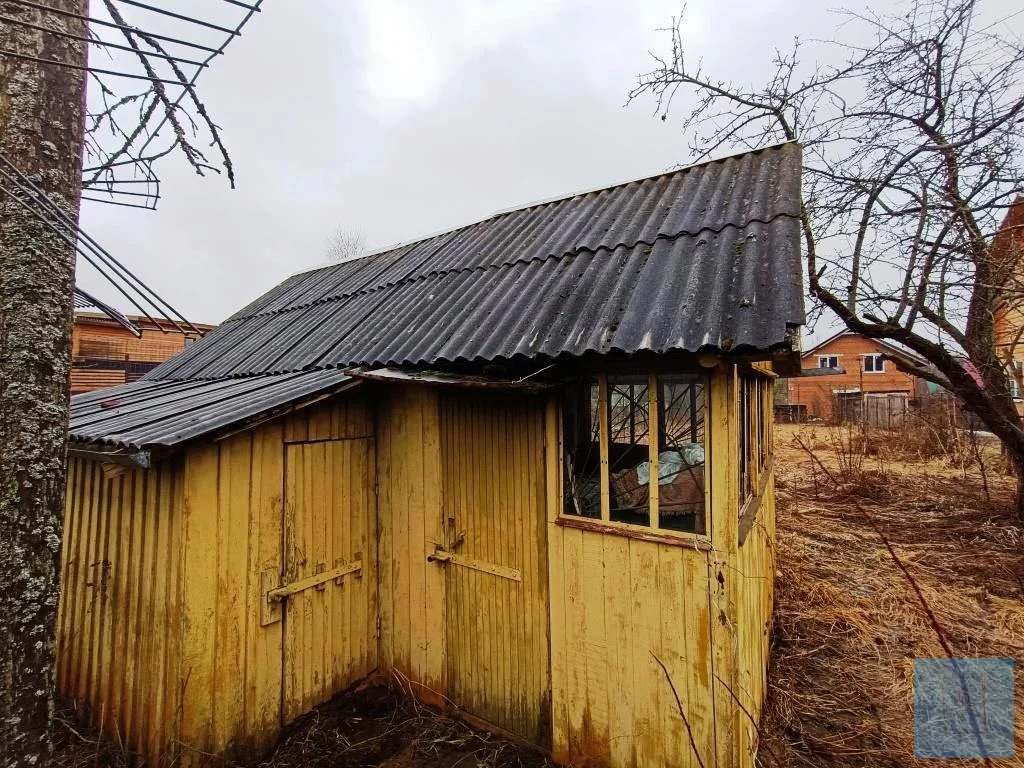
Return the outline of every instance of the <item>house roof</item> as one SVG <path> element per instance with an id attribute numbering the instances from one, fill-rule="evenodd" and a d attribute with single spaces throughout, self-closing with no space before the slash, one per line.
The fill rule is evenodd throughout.
<path id="1" fill-rule="evenodd" d="M 803 322 L 800 251 L 800 147 L 786 144 L 494 216 L 484 221 L 364 258 L 294 275 L 237 313 L 202 340 L 146 375 L 148 379 L 215 378 L 349 366 L 434 366 L 463 361 L 488 362 L 615 352 L 716 351 L 765 352 L 790 346 L 792 329 Z"/>
<path id="2" fill-rule="evenodd" d="M 614 352 L 794 352 L 794 327 L 803 323 L 800 245 L 800 147 L 790 143 L 497 215 L 477 223 L 351 261 L 292 276 L 136 383 L 72 399 L 71 437 L 77 443 L 117 445 L 126 448 L 175 445 L 340 384 L 352 368 L 427 367 L 443 370 L 446 363 L 556 359 Z"/>
<path id="3" fill-rule="evenodd" d="M 353 378 L 336 369 L 218 380 L 178 380 L 138 381 L 107 389 L 77 395 L 71 398 L 70 437 L 72 443 L 108 446 L 118 449 L 144 450 L 173 447 L 192 439 L 231 427 L 290 405 L 356 384 Z"/>
<path id="4" fill-rule="evenodd" d="M 918 364 L 926 364 L 925 359 L 911 351 L 884 340 L 867 337 L 861 337 L 880 347 L 887 352 L 904 358 Z M 861 335 L 849 330 L 841 330 L 812 347 L 801 354 L 801 359 L 805 359 L 815 354 L 832 342 L 844 336 L 859 336 Z"/>

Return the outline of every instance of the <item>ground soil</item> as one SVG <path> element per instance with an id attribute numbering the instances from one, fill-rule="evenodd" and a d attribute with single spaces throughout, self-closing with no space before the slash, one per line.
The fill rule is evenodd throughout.
<path id="1" fill-rule="evenodd" d="M 539 751 L 512 743 L 489 732 L 473 728 L 451 714 L 420 704 L 401 692 L 401 685 L 371 684 L 344 692 L 296 721 L 286 729 L 277 748 L 251 768 L 406 768 L 428 766 L 440 768 L 546 768 L 554 766 Z M 108 740 L 99 740 L 66 717 L 59 719 L 59 749 L 52 768 L 126 768 L 129 763 L 128 755 Z M 234 768 L 228 764 L 217 763 L 217 768 Z"/>
<path id="2" fill-rule="evenodd" d="M 955 655 L 1024 657 L 1024 530 L 1008 518 L 1013 484 L 993 443 L 938 446 L 930 433 L 864 433 L 826 428 L 780 426 L 776 434 L 778 506 L 777 592 L 768 698 L 761 727 L 760 766 L 907 768 L 920 763 L 913 758 L 912 684 L 914 657 L 947 656 L 939 635 Z M 296 722 L 260 768 L 388 766 L 439 766 L 443 768 L 497 766 L 536 768 L 548 765 L 543 757 L 379 686 L 345 693 Z M 65 722 L 57 767 L 109 768 L 124 765 L 124 755 L 110 743 L 98 744 L 86 732 Z M 1017 672 L 1017 754 L 1024 756 L 1024 676 Z M 1021 759 L 990 761 L 991 768 L 1024 765 Z M 985 765 L 982 761 L 944 761 L 953 765 Z"/>

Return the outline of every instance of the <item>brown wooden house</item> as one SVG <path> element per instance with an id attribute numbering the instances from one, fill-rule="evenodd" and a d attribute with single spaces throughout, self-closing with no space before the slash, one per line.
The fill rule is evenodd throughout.
<path id="1" fill-rule="evenodd" d="M 366 678 L 401 679 L 417 696 L 542 748 L 563 765 L 753 767 L 766 680 L 775 568 L 772 391 L 777 374 L 796 370 L 802 309 L 800 238 L 800 148 L 787 144 L 509 212 L 417 242 L 291 277 L 139 381 L 74 398 L 59 628 L 59 685 L 92 719 L 149 759 L 201 765 L 213 754 L 252 760 L 274 745 L 285 724 Z"/>
<path id="2" fill-rule="evenodd" d="M 196 324 L 179 331 L 169 319 L 138 316 L 112 317 L 106 313 L 75 310 L 72 336 L 72 353 L 71 392 L 77 394 L 135 381 L 200 338 L 200 334 L 214 329 L 212 325 Z M 127 320 L 137 333 L 127 327 L 122 318 Z"/>
<path id="3" fill-rule="evenodd" d="M 1005 219 L 995 237 L 992 244 L 993 256 L 1000 265 L 1000 271 L 1007 276 L 1006 291 L 994 314 L 996 343 L 1000 356 L 1005 362 L 1019 413 L 1024 414 L 1024 257 L 1024 197 L 1018 197 L 1009 210 Z"/>
<path id="4" fill-rule="evenodd" d="M 916 355 L 887 342 L 862 336 L 849 331 L 842 331 L 824 340 L 801 355 L 802 370 L 843 369 L 842 373 L 818 376 L 794 377 L 786 382 L 789 408 L 805 420 L 820 420 L 828 423 L 865 420 L 877 426 L 895 426 L 901 421 L 911 403 L 925 393 L 926 385 L 924 381 L 899 369 L 892 358 L 902 359 L 920 366 L 923 362 Z"/>

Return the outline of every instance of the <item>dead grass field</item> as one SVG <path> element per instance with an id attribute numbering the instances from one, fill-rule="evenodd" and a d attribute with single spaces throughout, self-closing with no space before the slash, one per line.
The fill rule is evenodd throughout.
<path id="1" fill-rule="evenodd" d="M 778 544 L 777 600 L 768 701 L 762 723 L 761 766 L 902 767 L 920 764 L 913 757 L 913 658 L 945 655 L 935 623 L 955 655 L 1024 657 L 1024 531 L 1006 518 L 1013 481 L 999 471 L 998 448 L 984 443 L 979 452 L 986 466 L 984 477 L 975 465 L 962 468 L 964 449 L 955 456 L 904 434 L 862 436 L 845 431 L 783 425 L 777 430 Z M 375 688 L 343 695 L 297 722 L 261 768 L 312 766 L 479 766 L 538 767 L 548 765 L 541 757 L 383 689 Z M 109 742 L 99 744 L 67 723 L 62 730 L 64 745 L 54 765 L 63 768 L 113 768 L 125 765 L 123 753 Z M 993 768 L 1024 765 L 1024 675 L 1017 671 L 1016 760 L 991 760 Z M 935 618 L 932 624 L 906 574 L 897 566 L 892 553 L 903 563 Z M 986 765 L 979 761 L 945 761 L 943 764 Z"/>
<path id="2" fill-rule="evenodd" d="M 865 440 L 855 433 L 825 428 L 781 426 L 777 432 L 778 521 L 777 598 L 768 702 L 762 724 L 761 766 L 909 766 L 919 764 L 913 757 L 913 658 L 947 656 L 916 591 L 883 542 L 884 536 L 917 585 L 954 655 L 1020 657 L 1024 646 L 1024 531 L 1006 518 L 1013 485 L 1011 478 L 998 472 L 998 448 L 985 443 L 980 452 L 987 466 L 984 483 L 978 467 L 958 468 L 945 456 L 917 462 L 900 436 L 871 435 Z M 1024 766 L 1024 676 L 1016 672 L 1016 760 L 990 760 L 989 766 Z M 985 765 L 985 760 L 942 762 L 946 764 Z M 842 448 L 852 435 L 856 450 Z"/>

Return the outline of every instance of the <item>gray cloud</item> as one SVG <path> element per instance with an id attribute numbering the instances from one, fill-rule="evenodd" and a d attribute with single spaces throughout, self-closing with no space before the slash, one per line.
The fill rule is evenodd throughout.
<path id="1" fill-rule="evenodd" d="M 473 3 L 301 2 L 266 1 L 265 10 L 200 81 L 201 94 L 223 131 L 237 169 L 238 189 L 231 191 L 222 177 L 195 178 L 178 158 L 167 158 L 160 170 L 163 181 L 161 208 L 153 214 L 88 203 L 83 212 L 83 226 L 195 321 L 217 322 L 293 272 L 323 263 L 326 240 L 338 226 L 361 233 L 371 248 L 422 237 L 520 204 L 657 173 L 689 159 L 677 122 L 656 120 L 651 103 L 622 106 L 637 73 L 650 68 L 649 51 L 665 44 L 658 32 L 680 8 L 675 2 L 628 3 L 599 1 Z M 793 1 L 688 4 L 686 32 L 711 72 L 757 82 L 767 70 L 775 46 L 787 47 L 795 33 L 828 38 L 838 20 L 822 9 Z M 110 299 L 88 267 L 81 267 L 81 282 Z"/>

